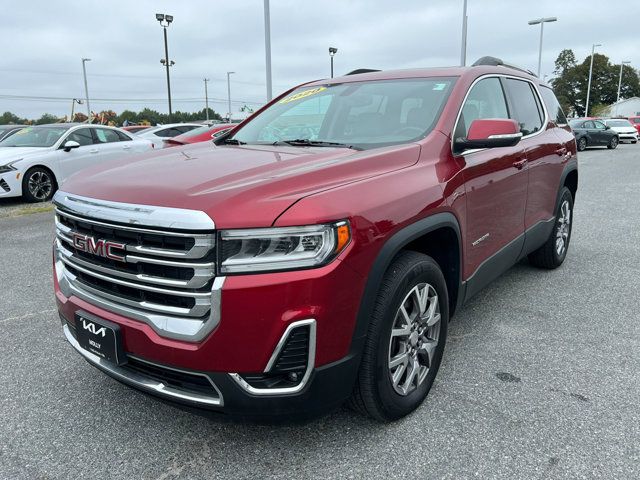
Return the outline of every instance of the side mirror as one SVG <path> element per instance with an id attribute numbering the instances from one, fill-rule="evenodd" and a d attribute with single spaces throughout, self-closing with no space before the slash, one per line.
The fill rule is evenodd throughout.
<path id="1" fill-rule="evenodd" d="M 69 152 L 72 148 L 73 149 L 80 147 L 80 145 L 79 143 L 75 141 L 69 140 L 64 143 L 63 148 L 65 152 Z"/>
<path id="2" fill-rule="evenodd" d="M 458 153 L 468 149 L 478 149 L 515 146 L 522 137 L 518 123 L 512 119 L 476 119 L 471 124 L 466 138 L 462 137 L 454 140 L 454 149 Z"/>
<path id="3" fill-rule="evenodd" d="M 612 128 L 608 125 L 605 125 L 605 130 L 609 130 Z"/>

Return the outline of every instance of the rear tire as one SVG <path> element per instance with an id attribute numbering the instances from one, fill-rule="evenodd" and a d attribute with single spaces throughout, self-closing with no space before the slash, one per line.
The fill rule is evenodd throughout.
<path id="1" fill-rule="evenodd" d="M 570 190 L 566 187 L 563 187 L 559 204 L 558 204 L 553 228 L 549 237 L 543 245 L 528 256 L 530 263 L 537 267 L 547 269 L 554 269 L 559 267 L 563 262 L 566 257 L 571 237 L 573 214 L 573 197 Z"/>
<path id="2" fill-rule="evenodd" d="M 45 202 L 51 200 L 57 188 L 57 183 L 55 177 L 51 171 L 42 167 L 34 167 L 25 172 L 22 182 L 22 194 L 24 199 L 28 202 L 34 203 L 39 202 Z"/>
<path id="3" fill-rule="evenodd" d="M 412 412 L 424 401 L 435 379 L 444 351 L 449 320 L 448 295 L 445 279 L 439 266 L 431 257 L 412 251 L 402 251 L 388 269 L 382 281 L 371 318 L 356 384 L 348 405 L 355 410 L 382 422 L 389 422 L 400 418 Z"/>
<path id="4" fill-rule="evenodd" d="M 617 137 L 612 137 L 607 146 L 608 149 L 615 149 L 618 145 L 619 141 Z"/>
<path id="5" fill-rule="evenodd" d="M 577 141 L 577 150 L 579 151 L 583 151 L 586 149 L 587 145 L 587 140 L 584 136 Z"/>

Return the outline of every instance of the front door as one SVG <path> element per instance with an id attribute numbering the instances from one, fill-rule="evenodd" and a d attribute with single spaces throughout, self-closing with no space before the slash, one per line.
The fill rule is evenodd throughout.
<path id="1" fill-rule="evenodd" d="M 83 127 L 74 130 L 68 134 L 66 138 L 62 141 L 56 155 L 57 157 L 59 171 L 63 177 L 58 179 L 61 184 L 64 181 L 71 175 L 84 168 L 97 162 L 99 155 L 99 150 L 95 144 L 90 127 Z M 74 141 L 80 144 L 80 147 L 72 149 L 68 151 L 64 151 L 63 146 L 68 141 Z"/>

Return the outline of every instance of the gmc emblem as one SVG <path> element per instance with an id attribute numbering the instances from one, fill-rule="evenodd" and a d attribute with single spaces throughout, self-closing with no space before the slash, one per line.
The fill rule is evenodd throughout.
<path id="1" fill-rule="evenodd" d="M 83 329 L 88 330 L 93 334 L 97 336 L 99 334 L 103 337 L 107 336 L 106 335 L 106 328 L 104 327 L 97 328 L 96 324 L 92 322 L 89 322 L 84 319 L 82 319 L 82 323 Z"/>
<path id="2" fill-rule="evenodd" d="M 73 245 L 77 250 L 81 251 L 113 260 L 122 262 L 126 262 L 126 257 L 113 253 L 113 249 L 117 249 L 124 250 L 127 245 L 102 239 L 96 239 L 90 236 L 74 233 L 73 234 Z"/>

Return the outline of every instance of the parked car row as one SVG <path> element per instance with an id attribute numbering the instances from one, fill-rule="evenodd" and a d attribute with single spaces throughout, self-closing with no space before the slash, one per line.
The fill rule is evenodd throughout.
<path id="1" fill-rule="evenodd" d="M 57 189 L 69 176 L 84 168 L 125 155 L 144 152 L 156 148 L 183 145 L 211 140 L 231 130 L 237 124 L 217 124 L 213 125 L 189 124 L 172 124 L 153 127 L 136 125 L 122 128 L 94 125 L 69 123 L 37 126 L 13 125 L 0 126 L 0 198 L 22 196 L 25 200 L 33 202 L 50 200 Z"/>
<path id="2" fill-rule="evenodd" d="M 636 144 L 640 134 L 636 127 L 629 120 L 620 118 L 599 119 L 591 118 L 578 118 L 569 122 L 575 136 L 578 150 L 583 151 L 588 147 L 601 146 L 605 146 L 609 149 L 615 149 L 620 142 L 628 142 Z M 638 126 L 640 129 L 640 122 Z"/>

